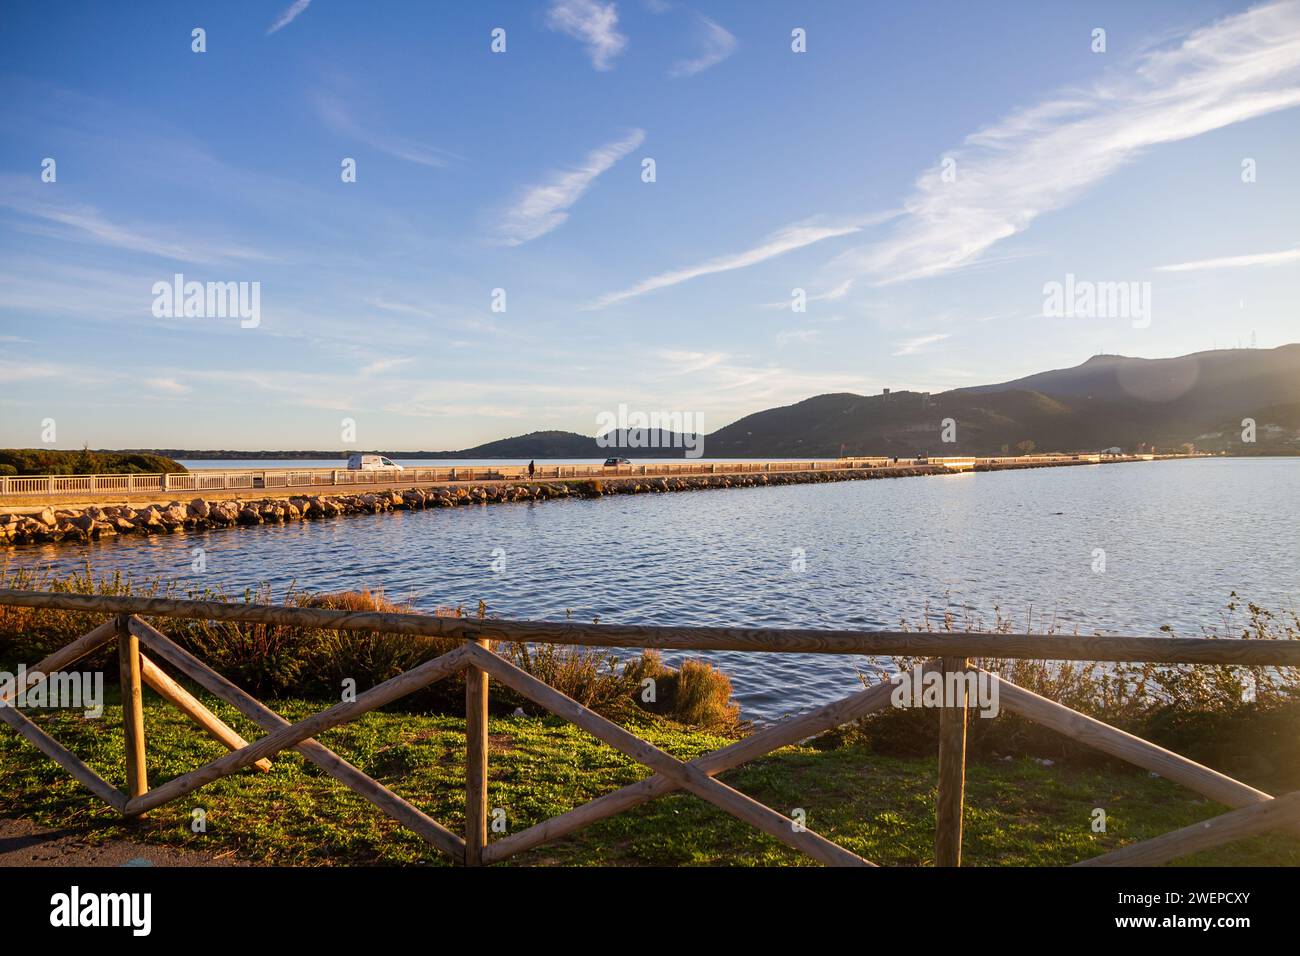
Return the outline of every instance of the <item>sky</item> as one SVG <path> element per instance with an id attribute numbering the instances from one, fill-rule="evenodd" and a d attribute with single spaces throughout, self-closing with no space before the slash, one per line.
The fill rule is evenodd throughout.
<path id="1" fill-rule="evenodd" d="M 1235 345 L 1269 347 L 1300 340 L 1300 0 L 1256 5 L 1210 0 L 1073 4 L 564 0 L 476 3 L 314 0 L 112 4 L 9 1 L 0 18 L 0 446 L 126 448 L 454 450 L 547 427 L 594 434 L 599 417 L 619 409 L 689 414 L 709 432 L 751 412 L 829 392 L 940 391 L 1079 364 L 1099 352 L 1154 358 Z M 247 283 L 246 317 L 168 309 L 160 288 L 185 283 Z M 1047 309 L 1049 286 L 1123 282 L 1134 298 L 1124 309 Z"/>

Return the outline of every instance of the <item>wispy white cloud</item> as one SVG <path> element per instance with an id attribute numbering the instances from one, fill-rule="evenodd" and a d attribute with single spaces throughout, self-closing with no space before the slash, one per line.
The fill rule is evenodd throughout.
<path id="1" fill-rule="evenodd" d="M 318 114 L 331 129 L 340 134 L 357 140 L 378 151 L 402 160 L 430 167 L 447 167 L 451 160 L 462 158 L 452 152 L 413 141 L 367 123 L 363 123 L 356 119 L 351 109 L 338 97 L 327 93 L 318 93 L 312 99 Z"/>
<path id="2" fill-rule="evenodd" d="M 1156 267 L 1155 271 L 1170 272 L 1198 271 L 1212 269 L 1249 267 L 1254 266 L 1268 266 L 1300 261 L 1300 248 L 1276 252 L 1244 255 L 1194 261 Z"/>
<path id="3" fill-rule="evenodd" d="M 947 339 L 951 336 L 946 334 L 934 334 L 917 337 L 905 340 L 899 344 L 898 350 L 891 354 L 895 357 L 916 354 L 925 350 L 929 347 Z"/>
<path id="4" fill-rule="evenodd" d="M 351 389 L 360 380 L 345 376 L 320 372 L 295 372 L 286 370 L 238 369 L 192 369 L 185 372 L 186 379 L 197 384 L 220 386 L 233 402 L 262 405 L 265 398 L 261 393 L 275 396 L 278 403 L 303 407 L 345 411 L 355 410 L 360 402 Z"/>
<path id="5" fill-rule="evenodd" d="M 791 342 L 806 343 L 815 342 L 821 338 L 821 331 L 814 329 L 793 329 L 780 331 L 776 337 L 777 346 L 783 346 Z"/>
<path id="6" fill-rule="evenodd" d="M 423 303 L 419 304 L 389 299 L 381 295 L 365 300 L 368 307 L 401 316 L 411 316 L 424 320 L 434 320 L 430 323 L 421 322 L 421 326 L 427 328 L 455 329 L 473 333 L 477 336 L 504 334 L 504 330 L 494 322 L 470 310 L 442 303 Z M 439 341 L 446 344 L 461 346 L 467 343 L 459 341 L 448 341 L 440 336 Z"/>
<path id="7" fill-rule="evenodd" d="M 624 290 L 603 296 L 588 308 L 601 309 L 622 301 L 675 285 L 699 277 L 748 267 L 826 239 L 857 233 L 861 227 L 857 225 L 835 226 L 822 226 L 804 223 L 789 226 L 769 236 L 759 245 L 743 252 L 711 258 L 700 264 L 662 273 L 644 280 Z"/>
<path id="8" fill-rule="evenodd" d="M 810 302 L 821 301 L 837 301 L 843 299 L 853 287 L 855 281 L 852 277 L 825 291 L 806 296 L 806 301 Z M 792 308 L 790 299 L 762 304 L 762 308 L 775 310 L 779 309 L 783 310 Z"/>
<path id="9" fill-rule="evenodd" d="M 440 317 L 438 312 L 422 306 L 404 302 L 389 300 L 381 295 L 369 300 L 368 304 L 377 309 L 389 312 L 429 319 Z"/>
<path id="10" fill-rule="evenodd" d="M 180 382 L 173 378 L 150 378 L 145 380 L 145 385 L 154 390 L 168 394 L 175 395 L 179 395 L 188 393 L 192 391 L 191 387 Z"/>
<path id="11" fill-rule="evenodd" d="M 9 382 L 29 381 L 43 379 L 61 378 L 67 370 L 61 366 L 50 363 L 0 359 L 0 379 Z"/>
<path id="12" fill-rule="evenodd" d="M 626 48 L 627 38 L 618 31 L 618 19 L 617 8 L 615 2 L 603 3 L 594 0 L 553 0 L 546 21 L 549 28 L 579 40 L 586 45 L 594 68 L 601 71 L 612 70 L 612 61 Z"/>
<path id="13" fill-rule="evenodd" d="M 1024 232 L 1040 215 L 1063 207 L 1150 147 L 1177 141 L 1300 104 L 1300 2 L 1286 0 L 1249 9 L 1189 34 L 1177 46 L 1144 53 L 1127 72 L 1116 72 L 1090 89 L 1059 94 L 969 136 L 962 148 L 948 154 L 956 162 L 954 182 L 942 163 L 923 174 L 906 204 L 907 216 L 887 240 L 842 254 L 832 266 L 850 274 L 870 274 L 878 284 L 937 275 L 967 264 L 1000 241 Z"/>
<path id="14" fill-rule="evenodd" d="M 460 403 L 449 403 L 445 401 L 404 401 L 382 407 L 382 411 L 396 415 L 424 418 L 438 418 L 458 421 L 470 418 L 503 419 L 524 419 L 533 411 L 524 403 L 503 405 Z"/>
<path id="15" fill-rule="evenodd" d="M 626 369 L 620 367 L 617 383 L 610 381 L 605 400 L 614 394 L 625 396 L 624 400 L 641 400 L 647 408 L 663 402 L 663 394 L 672 394 L 672 407 L 687 410 L 703 411 L 707 422 L 706 431 L 759 410 L 802 400 L 812 395 L 834 392 L 863 392 L 865 384 L 860 372 L 812 371 L 793 366 L 754 364 L 752 357 L 718 352 L 689 352 L 662 348 L 647 355 L 629 381 Z"/>
<path id="16" fill-rule="evenodd" d="M 364 377 L 371 376 L 410 364 L 415 361 L 414 357 L 391 357 L 371 362 L 360 369 L 360 375 Z"/>
<path id="17" fill-rule="evenodd" d="M 308 8 L 311 0 L 296 0 L 280 14 L 267 31 L 267 35 L 273 34 L 289 24 Z"/>
<path id="18" fill-rule="evenodd" d="M 110 323 L 122 329 L 129 324 L 148 324 L 156 327 L 159 321 L 152 314 L 152 283 L 175 273 L 170 266 L 161 269 L 149 259 L 127 267 L 110 256 L 110 262 L 104 266 L 76 264 L 71 257 L 29 254 L 13 256 L 0 271 L 0 315 L 92 323 Z"/>
<path id="19" fill-rule="evenodd" d="M 737 41 L 734 35 L 717 23 L 702 15 L 695 14 L 699 29 L 699 43 L 702 51 L 694 58 L 679 61 L 669 69 L 669 76 L 674 78 L 695 75 L 721 62 L 730 56 L 736 49 Z"/>
<path id="20" fill-rule="evenodd" d="M 30 233 L 128 250 L 186 263 L 212 263 L 239 260 L 266 260 L 270 258 L 257 250 L 237 243 L 195 238 L 191 233 L 160 225 L 129 226 L 111 221 L 96 208 L 88 205 L 68 203 L 52 197 L 52 192 L 17 176 L 0 176 L 0 208 L 7 208 L 25 219 L 19 227 Z"/>
<path id="21" fill-rule="evenodd" d="M 844 298 L 851 289 L 854 284 L 854 279 L 850 278 L 829 290 L 823 293 L 811 297 L 817 300 L 835 301 Z"/>
<path id="22" fill-rule="evenodd" d="M 720 367 L 729 357 L 723 352 L 704 352 L 667 349 L 656 350 L 656 356 L 665 363 L 664 377 L 670 377 L 694 375 L 707 369 Z"/>
<path id="23" fill-rule="evenodd" d="M 526 189 L 516 202 L 502 213 L 496 231 L 499 241 L 506 245 L 518 245 L 536 238 L 562 225 L 568 218 L 568 210 L 590 187 L 597 178 L 640 145 L 645 139 L 644 130 L 632 129 L 622 138 L 591 151 L 578 167 L 551 173 L 544 182 Z"/>

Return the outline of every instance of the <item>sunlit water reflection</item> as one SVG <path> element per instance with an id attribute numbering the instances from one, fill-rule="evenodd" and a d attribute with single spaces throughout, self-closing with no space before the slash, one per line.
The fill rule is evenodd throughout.
<path id="1" fill-rule="evenodd" d="M 173 578 L 236 593 L 265 581 L 280 595 L 291 584 L 301 589 L 381 588 L 392 598 L 412 598 L 419 608 L 486 602 L 493 616 L 530 619 L 578 619 L 622 623 L 882 628 L 917 622 L 927 607 L 935 619 L 946 609 L 972 609 L 988 623 L 997 607 L 1023 627 L 1028 618 L 1083 632 L 1153 633 L 1167 623 L 1186 636 L 1219 623 L 1231 591 L 1272 609 L 1293 608 L 1300 585 L 1300 459 L 1244 459 L 1159 462 L 575 500 L 407 512 L 148 538 L 123 537 L 83 546 L 22 546 L 6 551 L 8 566 L 80 567 L 88 558 L 97 573 L 121 569 L 136 576 Z M 857 659 L 805 655 L 717 653 L 705 655 L 731 675 L 746 717 L 767 719 L 844 695 L 859 686 Z M 206 573 L 191 572 L 191 548 L 206 549 Z M 1105 551 L 1105 573 L 1093 572 L 1095 548 Z M 504 571 L 493 572 L 494 549 L 504 554 Z"/>

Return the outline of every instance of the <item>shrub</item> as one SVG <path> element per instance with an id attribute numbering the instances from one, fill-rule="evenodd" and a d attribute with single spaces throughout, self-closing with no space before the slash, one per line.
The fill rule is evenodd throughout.
<path id="1" fill-rule="evenodd" d="M 635 684 L 628 681 L 616 655 L 590 648 L 542 644 L 533 645 L 515 642 L 496 648 L 523 670 L 586 707 L 606 714 L 621 715 L 630 711 L 634 705 Z M 526 710 L 537 709 L 531 703 L 520 701 Z"/>
<path id="2" fill-rule="evenodd" d="M 1294 790 L 1300 775 L 1300 668 L 1288 667 L 983 659 L 972 662 L 1023 688 L 1235 776 L 1240 775 L 1259 786 Z M 990 756 L 1022 753 L 1081 764 L 1120 764 L 1114 759 L 1005 710 L 997 719 L 969 718 L 966 744 L 973 755 Z M 937 751 L 938 712 L 932 709 L 886 709 L 860 721 L 852 733 L 863 737 L 876 752 L 910 757 Z M 1234 591 L 1221 626 L 1198 635 L 1211 638 L 1234 637 L 1247 640 L 1300 640 L 1300 620 L 1294 612 L 1279 616 L 1249 602 L 1244 605 Z M 1013 633 L 1013 624 L 997 612 L 990 627 L 968 617 L 958 628 L 952 614 L 945 614 L 937 627 L 925 613 L 919 626 L 902 622 L 905 630 Z M 921 662 L 919 658 L 889 658 L 902 671 Z M 1041 633 L 1056 633 L 1054 625 L 1041 626 Z"/>
<path id="3" fill-rule="evenodd" d="M 654 680 L 656 702 L 641 704 L 652 711 L 689 725 L 729 733 L 740 727 L 739 706 L 732 701 L 732 685 L 729 677 L 707 663 L 687 658 L 676 671 L 664 665 L 659 651 L 647 650 L 636 660 L 628 664 L 624 671 L 640 701 L 640 689 L 646 679 Z"/>
<path id="4" fill-rule="evenodd" d="M 140 452 L 95 452 L 85 448 L 76 451 L 47 449 L 0 449 L 0 469 L 13 468 L 13 472 L 0 472 L 21 475 L 46 475 L 156 473 L 184 473 L 188 470 L 177 461 L 163 456 Z"/>
<path id="5" fill-rule="evenodd" d="M 241 622 L 157 619 L 150 622 L 224 676 L 257 697 L 298 696 L 338 701 L 346 679 L 360 692 L 460 646 L 461 640 L 407 634 L 306 628 Z M 731 683 L 724 675 L 709 666 L 686 660 L 680 672 L 664 666 L 651 652 L 626 664 L 608 650 L 548 644 L 500 643 L 493 648 L 524 670 L 592 710 L 614 719 L 655 715 L 724 732 L 738 727 L 738 708 L 730 702 Z M 101 623 L 104 615 L 0 606 L 0 660 L 34 662 Z M 0 571 L 0 587 L 65 592 L 228 601 L 228 595 L 210 590 L 181 592 L 174 582 L 135 582 L 118 573 L 96 578 L 89 567 L 65 577 L 25 570 Z M 313 593 L 290 590 L 283 600 L 287 606 L 390 613 L 416 613 L 409 603 L 391 601 L 380 591 Z M 464 713 L 464 674 L 456 674 L 395 702 L 394 707 L 457 714 Z M 504 686 L 494 685 L 490 699 L 495 712 L 540 709 Z M 651 666 L 659 681 L 659 704 L 641 707 L 639 690 Z M 111 648 L 92 656 L 90 666 L 104 667 L 112 681 L 117 673 Z M 244 603 L 272 603 L 272 594 L 265 588 L 243 592 Z M 468 617 L 464 608 L 436 608 L 435 617 Z M 480 604 L 473 616 L 487 622 L 487 608 Z"/>

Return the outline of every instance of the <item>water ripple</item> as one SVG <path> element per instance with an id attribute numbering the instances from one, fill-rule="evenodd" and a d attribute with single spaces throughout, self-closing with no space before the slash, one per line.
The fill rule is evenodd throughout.
<path id="1" fill-rule="evenodd" d="M 635 624 L 880 628 L 968 607 L 989 620 L 998 606 L 1023 627 L 1030 613 L 1067 630 L 1152 633 L 1164 623 L 1187 635 L 1218 623 L 1231 590 L 1273 610 L 1294 607 L 1300 580 L 1300 515 L 1295 508 L 1300 482 L 1300 460 L 1241 459 L 1145 463 L 429 510 L 144 539 L 123 537 L 81 546 L 26 546 L 9 549 L 6 564 L 68 570 L 89 560 L 98 573 L 118 569 L 143 577 L 163 576 L 238 592 L 266 581 L 280 594 L 290 585 L 317 590 L 377 587 L 426 609 L 486 602 L 492 615 L 511 618 L 594 620 Z M 745 715 L 762 721 L 859 690 L 861 661 L 831 656 L 721 653 L 703 655 L 732 675 Z M 206 549 L 207 573 L 191 573 L 191 548 Z M 1093 573 L 1093 551 L 1105 550 L 1106 573 Z M 494 550 L 505 558 L 504 571 L 493 571 Z"/>

